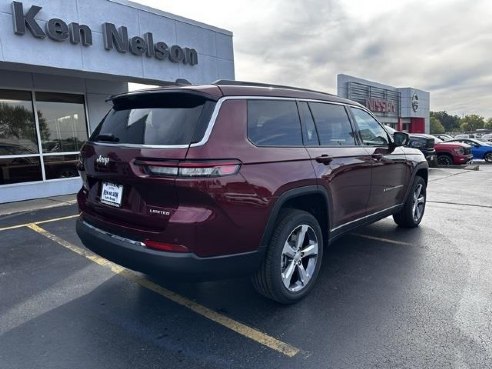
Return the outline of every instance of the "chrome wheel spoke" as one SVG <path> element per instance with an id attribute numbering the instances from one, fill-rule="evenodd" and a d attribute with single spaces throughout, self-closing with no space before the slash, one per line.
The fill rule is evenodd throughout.
<path id="1" fill-rule="evenodd" d="M 316 242 L 312 242 L 314 243 L 311 243 L 301 251 L 302 253 L 302 257 L 304 258 L 318 255 L 318 245 Z"/>
<path id="2" fill-rule="evenodd" d="M 290 260 L 288 266 L 287 266 L 282 274 L 282 279 L 283 283 L 286 288 L 290 288 L 292 276 L 293 276 L 295 270 L 296 264 L 294 260 Z"/>
<path id="3" fill-rule="evenodd" d="M 302 225 L 300 230 L 299 230 L 297 234 L 296 247 L 297 250 L 300 250 L 304 242 L 306 235 L 307 230 L 308 232 L 308 226 L 306 225 Z"/>
<path id="4" fill-rule="evenodd" d="M 296 251 L 292 246 L 288 239 L 284 245 L 283 252 L 282 250 L 282 255 L 286 256 L 291 259 L 293 259 L 294 258 L 296 254 Z"/>
<path id="5" fill-rule="evenodd" d="M 303 286 L 304 286 L 309 282 L 310 278 L 310 277 L 307 272 L 302 263 L 300 263 L 297 265 L 297 269 L 299 276 L 300 281 L 302 285 Z"/>

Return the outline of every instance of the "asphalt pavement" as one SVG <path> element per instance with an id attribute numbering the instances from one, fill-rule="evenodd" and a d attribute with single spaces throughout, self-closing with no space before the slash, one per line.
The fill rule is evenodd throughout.
<path id="1" fill-rule="evenodd" d="M 248 279 L 241 279 L 201 283 L 180 283 L 176 280 L 156 280 L 109 263 L 84 249 L 73 230 L 78 209 L 71 198 L 52 199 L 47 203 L 27 202 L 13 211 L 14 204 L 0 205 L 0 368 L 95 368 L 337 368 L 492 368 L 492 237 L 489 232 L 492 216 L 492 166 L 481 162 L 479 171 L 433 168 L 430 172 L 426 213 L 420 227 L 412 230 L 400 229 L 388 218 L 343 237 L 326 251 L 320 276 L 315 288 L 307 298 L 293 306 L 281 306 L 256 294 Z"/>

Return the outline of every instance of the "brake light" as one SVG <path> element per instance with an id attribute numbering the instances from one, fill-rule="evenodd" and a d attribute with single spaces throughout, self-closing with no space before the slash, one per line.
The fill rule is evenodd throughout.
<path id="1" fill-rule="evenodd" d="M 242 164 L 237 160 L 227 160 L 221 161 L 186 161 L 180 162 L 174 165 L 170 165 L 164 162 L 162 163 L 154 162 L 156 163 L 143 163 L 146 172 L 149 174 L 159 176 L 190 177 L 218 177 L 237 174 Z"/>
<path id="2" fill-rule="evenodd" d="M 151 249 L 162 251 L 181 253 L 190 253 L 189 249 L 185 246 L 176 244 L 173 244 L 162 242 L 150 240 L 145 240 L 144 242 L 145 246 Z"/>

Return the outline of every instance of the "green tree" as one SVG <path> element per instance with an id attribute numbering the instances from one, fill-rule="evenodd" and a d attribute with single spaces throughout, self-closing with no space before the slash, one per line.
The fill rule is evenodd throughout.
<path id="1" fill-rule="evenodd" d="M 456 131 L 460 130 L 460 117 L 456 115 L 450 115 L 446 112 L 445 111 L 433 112 L 431 110 L 430 114 L 431 118 L 434 117 L 439 120 L 444 127 L 445 131 L 448 132 Z"/>
<path id="2" fill-rule="evenodd" d="M 491 129 L 492 131 L 492 118 L 489 118 L 485 123 L 484 128 L 489 129 Z"/>
<path id="3" fill-rule="evenodd" d="M 483 117 L 476 114 L 465 115 L 461 120 L 461 127 L 463 131 L 469 131 L 471 132 L 484 128 L 485 122 Z"/>
<path id="4" fill-rule="evenodd" d="M 441 122 L 436 117 L 432 116 L 431 115 L 430 122 L 430 133 L 433 134 L 440 134 L 445 133 L 445 129 Z"/>

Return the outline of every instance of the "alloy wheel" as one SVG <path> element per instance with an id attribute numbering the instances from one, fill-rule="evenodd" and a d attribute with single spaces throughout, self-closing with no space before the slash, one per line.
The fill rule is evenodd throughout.
<path id="1" fill-rule="evenodd" d="M 418 184 L 415 189 L 413 195 L 413 203 L 412 210 L 413 218 L 415 222 L 418 222 L 423 215 L 424 210 L 425 206 L 425 192 L 424 187 L 422 184 Z"/>
<path id="2" fill-rule="evenodd" d="M 281 269 L 282 277 L 282 281 L 284 285 L 289 291 L 294 292 L 300 291 L 307 286 L 312 278 L 315 271 L 318 258 L 318 240 L 314 230 L 310 225 L 303 224 L 298 226 L 291 232 L 284 245 L 282 252 Z"/>

